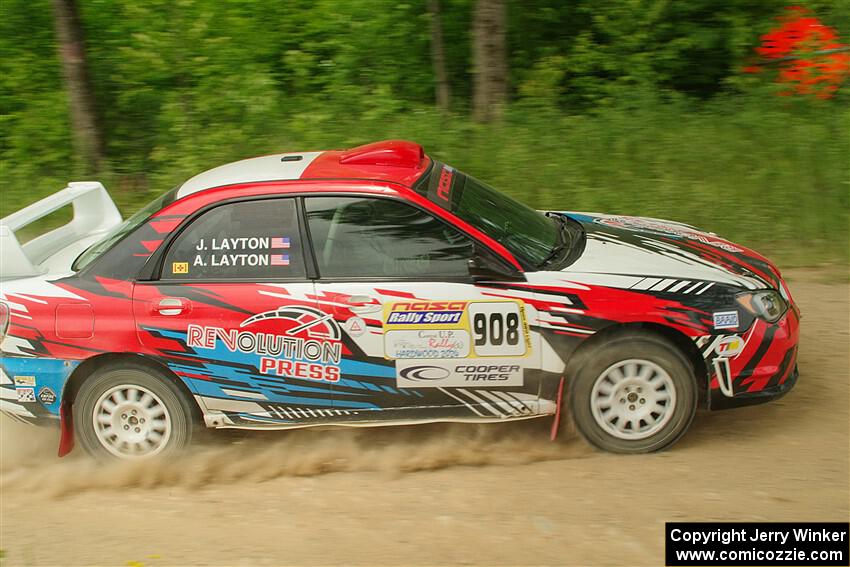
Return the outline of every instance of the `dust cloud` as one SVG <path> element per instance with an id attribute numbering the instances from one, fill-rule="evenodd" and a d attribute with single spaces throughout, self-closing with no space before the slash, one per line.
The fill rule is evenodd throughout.
<path id="1" fill-rule="evenodd" d="M 43 464 L 55 458 L 58 446 L 58 428 L 38 427 L 17 422 L 0 413 L 0 473 L 4 475 L 15 470 Z"/>
<path id="2" fill-rule="evenodd" d="M 514 465 L 553 460 L 579 458 L 591 452 L 571 431 L 563 432 L 557 442 L 550 442 L 548 434 L 551 419 L 537 419 L 524 422 L 496 424 L 438 424 L 385 428 L 310 429 L 233 435 L 226 432 L 210 432 L 202 445 L 181 457 L 102 463 L 91 459 L 78 447 L 70 456 L 60 459 L 55 457 L 59 430 L 32 428 L 0 417 L 0 490 L 12 489 L 50 498 L 58 498 L 88 491 L 177 486 L 196 490 L 210 485 L 268 481 L 282 477 L 303 477 L 342 472 L 369 471 L 395 476 L 418 471 L 435 470 L 456 466 Z"/>

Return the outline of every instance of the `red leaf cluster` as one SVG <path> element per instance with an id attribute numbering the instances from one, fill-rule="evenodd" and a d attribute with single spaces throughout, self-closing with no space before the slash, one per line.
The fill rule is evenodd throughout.
<path id="1" fill-rule="evenodd" d="M 830 98 L 844 81 L 850 76 L 850 51 L 833 51 L 849 48 L 846 44 L 839 43 L 836 31 L 823 23 L 806 9 L 798 6 L 787 7 L 785 14 L 778 18 L 781 25 L 761 37 L 762 45 L 755 50 L 765 61 L 778 63 L 779 67 L 777 82 L 786 83 L 790 88 L 779 94 L 810 94 L 822 98 Z M 744 68 L 744 72 L 755 73 L 762 71 L 761 65 L 752 65 Z"/>

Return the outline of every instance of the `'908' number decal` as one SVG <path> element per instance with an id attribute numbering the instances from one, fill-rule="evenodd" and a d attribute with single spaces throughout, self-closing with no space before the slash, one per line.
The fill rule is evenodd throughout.
<path id="1" fill-rule="evenodd" d="M 473 327 L 475 335 L 475 346 L 483 346 L 489 344 L 496 346 L 502 345 L 504 343 L 508 345 L 517 345 L 520 339 L 519 332 L 519 316 L 515 313 L 509 313 L 503 316 L 501 313 L 492 313 L 489 315 L 482 313 L 478 313 L 473 318 Z"/>
<path id="2" fill-rule="evenodd" d="M 469 305 L 469 315 L 474 341 L 474 351 L 477 356 L 524 356 L 527 350 L 526 332 L 522 315 L 519 304 L 515 302 L 474 302 Z"/>

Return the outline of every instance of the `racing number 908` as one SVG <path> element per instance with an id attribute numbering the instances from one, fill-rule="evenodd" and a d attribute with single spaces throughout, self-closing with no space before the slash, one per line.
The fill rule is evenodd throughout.
<path id="1" fill-rule="evenodd" d="M 469 323 L 472 333 L 474 355 L 480 357 L 525 356 L 527 347 L 525 335 L 526 331 L 519 302 L 499 301 L 470 302 L 468 309 Z"/>
<path id="2" fill-rule="evenodd" d="M 519 344 L 520 339 L 519 328 L 520 324 L 519 315 L 513 312 L 505 314 L 503 318 L 503 313 L 494 312 L 490 313 L 476 313 L 473 317 L 473 329 L 475 337 L 475 346 L 481 346 L 486 345 L 499 346 L 505 343 L 512 346 Z"/>

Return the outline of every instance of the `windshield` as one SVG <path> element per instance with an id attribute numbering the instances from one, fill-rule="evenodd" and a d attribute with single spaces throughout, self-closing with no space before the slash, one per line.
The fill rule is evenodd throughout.
<path id="1" fill-rule="evenodd" d="M 76 271 L 83 269 L 125 236 L 133 231 L 155 213 L 175 200 L 176 187 L 155 199 L 116 227 L 100 240 L 85 250 L 74 262 L 72 269 Z"/>
<path id="2" fill-rule="evenodd" d="M 561 225 L 558 221 L 515 200 L 478 180 L 442 164 L 436 163 L 426 187 L 422 187 L 428 192 L 429 198 L 500 243 L 512 253 L 530 265 L 537 267 L 547 262 L 553 250 L 562 244 Z"/>

